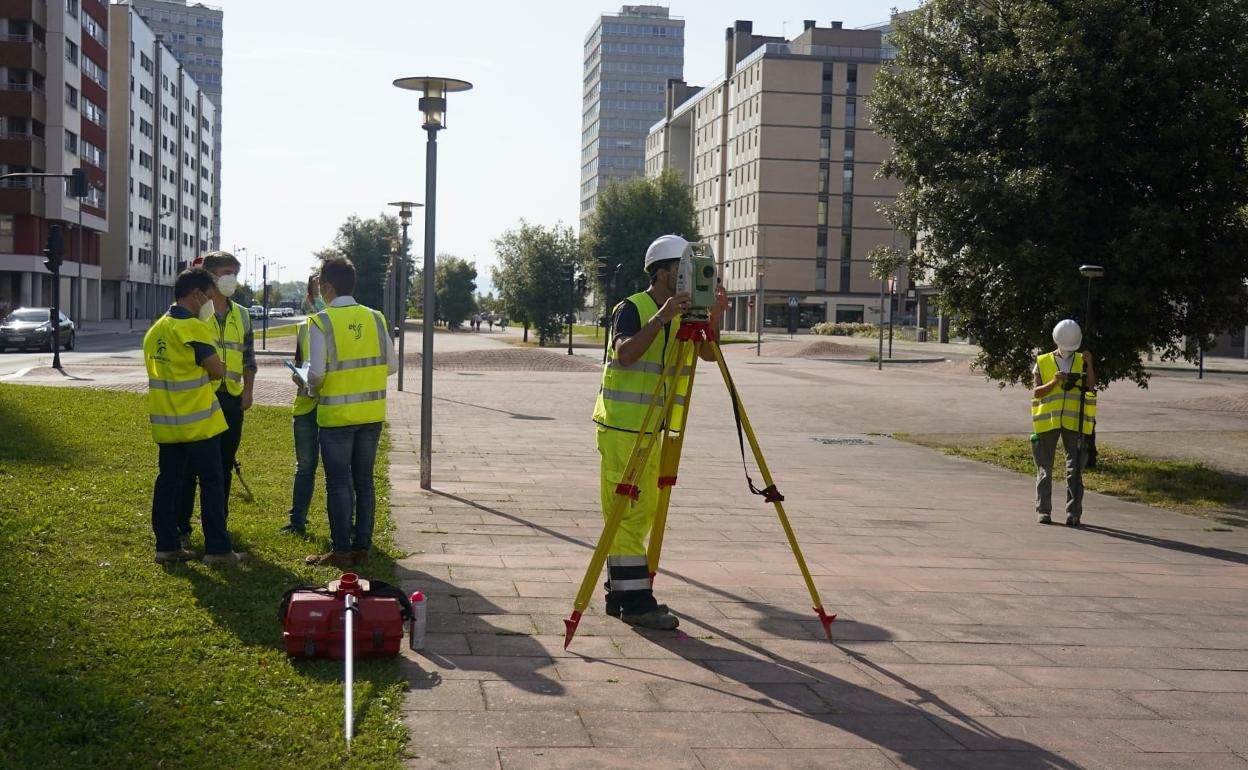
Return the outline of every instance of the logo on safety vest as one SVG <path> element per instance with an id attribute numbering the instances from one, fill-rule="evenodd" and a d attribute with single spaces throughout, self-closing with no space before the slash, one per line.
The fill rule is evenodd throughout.
<path id="1" fill-rule="evenodd" d="M 363 323 L 354 323 L 349 325 L 349 330 L 353 332 L 355 341 L 361 341 L 363 330 Z"/>

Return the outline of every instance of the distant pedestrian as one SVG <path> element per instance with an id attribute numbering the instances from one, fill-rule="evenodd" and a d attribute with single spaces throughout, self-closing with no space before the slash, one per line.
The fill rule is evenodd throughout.
<path id="1" fill-rule="evenodd" d="M 494 317 L 493 313 L 487 313 L 486 318 L 490 332 L 492 332 L 494 323 Z"/>
<path id="2" fill-rule="evenodd" d="M 472 325 L 474 332 L 479 332 L 480 325 L 481 321 L 481 317 L 480 313 L 474 313 L 472 317 Z"/>
<path id="3" fill-rule="evenodd" d="M 1086 435 L 1094 431 L 1096 408 L 1096 381 L 1092 355 L 1089 351 L 1077 352 L 1082 343 L 1082 331 L 1074 320 L 1059 321 L 1051 334 L 1058 349 L 1038 356 L 1033 369 L 1032 429 L 1031 442 L 1036 471 L 1036 502 L 1037 524 L 1051 524 L 1051 479 L 1058 438 L 1063 443 L 1066 459 L 1066 525 L 1078 526 L 1081 520 L 1083 491 L 1082 472 L 1084 465 L 1080 443 L 1080 431 Z M 1079 419 L 1082 404 L 1083 424 Z"/>

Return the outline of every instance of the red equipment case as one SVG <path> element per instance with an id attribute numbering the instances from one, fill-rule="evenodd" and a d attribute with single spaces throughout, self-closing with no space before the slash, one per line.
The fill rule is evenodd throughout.
<path id="1" fill-rule="evenodd" d="M 344 655 L 345 621 L 345 595 L 354 593 L 358 600 L 358 610 L 353 621 L 355 657 L 390 657 L 399 654 L 403 632 L 403 623 L 410 611 L 401 600 L 406 598 L 396 587 L 359 578 L 354 573 L 346 573 L 340 579 L 331 581 L 326 587 L 305 586 L 292 589 L 284 596 L 279 616 L 284 626 L 283 636 L 288 655 L 301 658 L 319 658 L 342 659 Z"/>

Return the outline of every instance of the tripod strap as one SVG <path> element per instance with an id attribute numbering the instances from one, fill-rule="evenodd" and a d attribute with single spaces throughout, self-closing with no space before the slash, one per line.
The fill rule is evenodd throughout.
<path id="1" fill-rule="evenodd" d="M 730 373 L 725 365 L 722 370 L 731 397 L 735 422 L 738 435 L 739 447 L 742 459 L 743 469 L 747 484 L 752 494 L 761 496 L 769 503 L 783 502 L 784 497 L 773 484 L 761 490 L 757 488 L 749 474 L 744 449 L 744 440 L 740 408 L 739 397 Z"/>

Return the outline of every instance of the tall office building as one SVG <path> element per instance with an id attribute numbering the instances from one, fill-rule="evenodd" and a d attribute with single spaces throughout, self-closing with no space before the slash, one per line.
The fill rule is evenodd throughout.
<path id="1" fill-rule="evenodd" d="M 31 1 L 0 3 L 0 173 L 31 172 L 66 174 L 80 167 L 86 171 L 90 192 L 81 204 L 67 194 L 67 186 L 61 179 L 9 180 L 0 183 L 0 308 L 51 305 L 53 294 L 52 277 L 43 264 L 45 243 L 51 223 L 60 225 L 65 247 L 60 292 L 62 312 L 79 322 L 99 319 L 100 235 L 107 227 L 104 192 L 107 182 L 108 26 L 109 16 L 106 4 L 100 0 L 60 0 L 50 3 Z"/>
<path id="2" fill-rule="evenodd" d="M 646 5 L 622 6 L 620 13 L 601 15 L 585 40 L 582 151 L 581 156 L 580 221 L 583 230 L 593 211 L 598 193 L 610 179 L 643 174 L 645 138 L 651 126 L 663 117 L 667 80 L 683 78 L 684 20 L 670 17 L 668 8 Z"/>
<path id="3" fill-rule="evenodd" d="M 110 229 L 104 241 L 102 305 L 105 318 L 155 318 L 173 302 L 172 286 L 178 272 L 210 247 L 217 211 L 212 181 L 214 152 L 215 106 L 173 54 L 130 4 L 110 7 L 111 25 L 109 136 L 113 151 L 109 163 L 112 179 L 121 180 L 109 190 Z"/>
<path id="4" fill-rule="evenodd" d="M 215 108 L 215 122 L 213 126 L 212 198 L 214 210 L 219 213 L 221 193 L 222 84 L 223 68 L 223 10 L 217 7 L 185 0 L 126 0 L 169 49 L 202 92 L 210 98 Z M 211 248 L 219 248 L 220 236 L 219 216 L 212 224 Z"/>
<path id="5" fill-rule="evenodd" d="M 791 306 L 797 307 L 799 328 L 823 321 L 872 322 L 888 317 L 879 300 L 880 282 L 870 276 L 869 250 L 882 243 L 908 248 L 912 235 L 893 229 L 876 207 L 895 198 L 901 183 L 876 177 L 879 166 L 891 151 L 891 144 L 871 127 L 868 99 L 877 71 L 890 57 L 880 29 L 850 30 L 835 22 L 824 29 L 811 20 L 794 40 L 754 35 L 750 21 L 738 21 L 727 31 L 726 72 L 701 90 L 679 82 L 671 84 L 668 112 L 647 136 L 646 169 L 651 176 L 669 167 L 678 170 L 693 188 L 701 235 L 714 246 L 732 305 L 724 326 L 738 330 L 756 330 L 761 309 L 764 326 L 787 326 Z"/>

